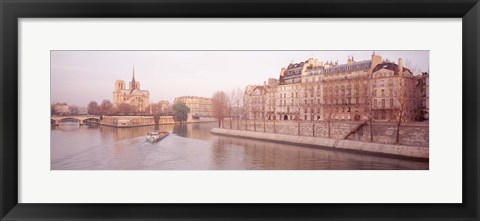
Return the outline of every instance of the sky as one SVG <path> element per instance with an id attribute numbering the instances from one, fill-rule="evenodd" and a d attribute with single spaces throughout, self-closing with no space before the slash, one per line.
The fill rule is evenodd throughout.
<path id="1" fill-rule="evenodd" d="M 304 61 L 310 58 L 315 58 L 321 61 L 338 61 L 339 65 L 346 63 L 349 56 L 353 56 L 355 61 L 370 60 L 373 51 L 51 51 L 51 102 L 65 102 L 70 105 L 87 106 L 90 101 L 95 101 L 100 104 L 103 99 L 108 99 L 113 102 L 113 96 L 114 84 L 116 80 L 124 80 L 127 86 L 132 79 L 133 68 L 135 72 L 135 78 L 140 84 L 142 90 L 150 90 L 150 102 L 157 102 L 161 100 L 167 100 L 171 102 L 178 96 L 197 96 L 210 97 L 218 90 L 228 91 L 238 88 L 244 89 L 246 85 L 261 84 L 269 78 L 279 78 L 280 70 L 292 62 L 296 63 Z M 418 73 L 429 72 L 429 51 L 375 51 L 376 54 L 395 62 L 401 57 L 405 64 Z"/>

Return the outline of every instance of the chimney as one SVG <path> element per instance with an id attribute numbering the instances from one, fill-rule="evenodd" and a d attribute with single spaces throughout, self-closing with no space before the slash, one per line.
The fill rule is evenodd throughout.
<path id="1" fill-rule="evenodd" d="M 382 63 L 382 57 L 378 55 L 376 55 L 375 50 L 372 55 L 372 62 L 371 69 L 375 68 L 377 65 Z"/>
<path id="2" fill-rule="evenodd" d="M 353 57 L 352 55 L 351 59 L 349 55 L 347 62 L 348 65 L 352 65 L 354 62 Z"/>
<path id="3" fill-rule="evenodd" d="M 403 61 L 400 57 L 398 60 L 398 68 L 400 73 L 403 73 Z"/>

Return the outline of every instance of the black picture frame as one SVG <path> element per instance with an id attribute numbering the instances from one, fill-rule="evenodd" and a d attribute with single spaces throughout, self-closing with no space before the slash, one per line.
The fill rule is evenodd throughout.
<path id="1" fill-rule="evenodd" d="M 129 0 L 110 1 L 72 0 L 1 0 L 0 7 L 1 20 L 0 99 L 1 108 L 0 121 L 0 152 L 1 158 L 0 167 L 0 220 L 88 220 L 106 219 L 115 220 L 176 220 L 201 219 L 232 220 L 236 219 L 261 220 L 283 219 L 300 220 L 368 220 L 372 219 L 387 220 L 479 220 L 479 140 L 478 136 L 479 114 L 479 48 L 480 6 L 478 0 L 320 0 L 254 0 L 145 0 L 141 1 Z M 459 204 L 120 204 L 28 204 L 18 203 L 18 68 L 18 18 L 75 18 L 77 17 L 95 18 L 172 17 L 205 17 L 220 18 L 233 17 L 286 18 L 301 17 L 305 18 L 320 17 L 348 18 L 359 17 L 381 18 L 385 17 L 406 18 L 442 18 L 449 17 L 462 18 L 462 47 L 463 62 L 462 66 L 463 120 L 463 172 L 463 203 Z M 454 118 L 448 120 L 460 120 Z"/>

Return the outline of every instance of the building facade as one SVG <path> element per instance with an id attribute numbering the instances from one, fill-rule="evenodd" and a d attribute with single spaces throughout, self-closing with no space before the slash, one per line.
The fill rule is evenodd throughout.
<path id="1" fill-rule="evenodd" d="M 383 60 L 382 57 L 373 53 L 370 60 L 356 61 L 350 56 L 345 64 L 330 61 L 324 62 L 311 58 L 303 62 L 291 64 L 281 69 L 278 81 L 273 79 L 262 85 L 250 85 L 246 87 L 244 98 L 246 117 L 250 119 L 285 120 L 333 120 L 358 121 L 372 118 L 376 120 L 393 121 L 398 119 L 399 115 L 410 120 L 420 120 L 421 111 L 417 104 L 421 98 L 428 102 L 428 96 L 420 97 L 418 79 L 411 71 L 403 66 L 403 62 L 400 58 L 397 63 L 387 60 Z M 428 91 L 428 84 L 425 90 L 425 83 L 422 91 Z"/>
<path id="2" fill-rule="evenodd" d="M 123 104 L 127 104 L 131 106 L 136 112 L 142 112 L 146 110 L 150 103 L 149 98 L 150 98 L 149 91 L 140 89 L 140 82 L 135 80 L 135 74 L 133 69 L 132 81 L 129 82 L 129 86 L 127 89 L 124 80 L 116 80 L 115 85 L 115 89 L 113 93 L 114 101 L 114 105 L 117 109 Z"/>
<path id="3" fill-rule="evenodd" d="M 174 101 L 174 103 L 181 102 L 185 103 L 190 109 L 190 112 L 188 117 L 189 121 L 191 119 L 210 118 L 213 116 L 212 103 L 212 99 L 210 98 L 194 96 L 183 96 L 181 97 L 176 97 Z"/>
<path id="4" fill-rule="evenodd" d="M 162 113 L 168 113 L 170 111 L 171 107 L 171 106 L 170 102 L 166 100 L 163 100 L 158 102 L 159 112 Z"/>
<path id="5" fill-rule="evenodd" d="M 70 114 L 70 106 L 65 103 L 54 102 L 52 105 L 53 105 L 53 108 L 56 113 L 56 114 L 61 115 Z"/>

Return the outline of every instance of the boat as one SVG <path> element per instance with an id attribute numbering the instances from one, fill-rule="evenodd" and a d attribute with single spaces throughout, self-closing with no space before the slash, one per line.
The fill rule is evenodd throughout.
<path id="1" fill-rule="evenodd" d="M 148 142 L 152 143 L 157 142 L 161 140 L 170 134 L 167 132 L 161 131 L 163 132 L 149 132 L 146 138 L 147 142 Z"/>

